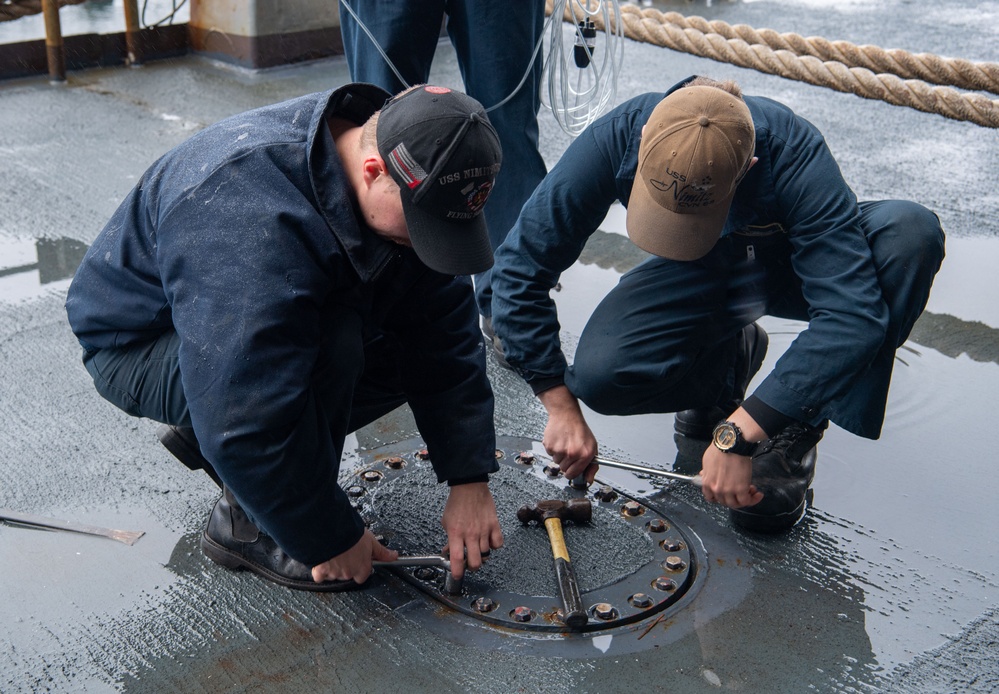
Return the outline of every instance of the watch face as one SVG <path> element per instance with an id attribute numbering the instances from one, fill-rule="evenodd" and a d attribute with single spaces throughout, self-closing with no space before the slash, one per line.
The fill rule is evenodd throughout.
<path id="1" fill-rule="evenodd" d="M 722 424 L 717 427 L 714 432 L 714 442 L 717 447 L 722 450 L 728 450 L 737 443 L 737 433 L 731 425 L 727 424 Z"/>

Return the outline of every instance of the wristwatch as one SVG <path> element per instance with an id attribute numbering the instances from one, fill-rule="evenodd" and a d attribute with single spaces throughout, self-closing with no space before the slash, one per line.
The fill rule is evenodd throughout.
<path id="1" fill-rule="evenodd" d="M 750 456 L 756 451 L 757 443 L 751 442 L 744 439 L 741 431 L 737 425 L 730 421 L 722 421 L 714 428 L 712 436 L 712 442 L 716 448 L 726 453 L 744 456 Z"/>

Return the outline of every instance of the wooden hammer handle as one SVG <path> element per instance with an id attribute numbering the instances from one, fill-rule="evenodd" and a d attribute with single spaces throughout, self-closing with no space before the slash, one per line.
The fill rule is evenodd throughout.
<path id="1" fill-rule="evenodd" d="M 545 519 L 544 523 L 548 534 L 553 554 L 556 577 L 563 605 L 563 622 L 571 629 L 579 629 L 587 623 L 588 617 L 584 608 L 577 580 L 569 557 L 562 530 L 561 519 L 554 517 Z"/>

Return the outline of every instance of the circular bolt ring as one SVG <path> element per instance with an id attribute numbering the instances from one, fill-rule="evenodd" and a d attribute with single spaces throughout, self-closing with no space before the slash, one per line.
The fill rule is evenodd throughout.
<path id="1" fill-rule="evenodd" d="M 346 489 L 346 492 L 349 497 L 354 497 L 354 498 L 362 496 L 365 492 L 364 488 L 358 485 L 352 485 Z"/>
<path id="2" fill-rule="evenodd" d="M 559 467 L 552 465 L 546 465 L 544 468 L 544 473 L 549 477 L 553 478 L 558 477 L 561 473 Z"/>
<path id="3" fill-rule="evenodd" d="M 657 590 L 664 592 L 672 592 L 677 588 L 677 584 L 671 579 L 665 576 L 661 576 L 656 578 L 652 586 Z"/>
<path id="4" fill-rule="evenodd" d="M 515 621 L 520 622 L 528 622 L 533 618 L 534 614 L 530 608 L 523 606 L 517 606 L 510 613 L 511 618 Z"/>
<path id="5" fill-rule="evenodd" d="M 610 486 L 602 486 L 594 495 L 599 501 L 608 502 L 614 501 L 618 496 L 617 492 Z"/>
<path id="6" fill-rule="evenodd" d="M 636 608 L 641 609 L 646 609 L 653 606 L 654 602 L 652 597 L 643 593 L 635 593 L 627 599 L 629 603 Z"/>
<path id="7" fill-rule="evenodd" d="M 387 468 L 395 470 L 401 469 L 404 465 L 404 461 L 403 458 L 396 456 L 387 458 L 384 462 L 384 464 Z"/>
<path id="8" fill-rule="evenodd" d="M 614 619 L 619 615 L 617 611 L 610 603 L 597 603 L 592 608 L 592 614 L 600 620 L 607 621 Z"/>
<path id="9" fill-rule="evenodd" d="M 488 597 L 483 596 L 476 599 L 472 605 L 475 610 L 480 613 L 487 613 L 493 611 L 497 606 L 494 600 Z"/>
<path id="10" fill-rule="evenodd" d="M 621 510 L 624 515 L 634 517 L 641 515 L 645 512 L 645 508 L 638 502 L 634 501 L 629 501 L 623 505 Z"/>
<path id="11" fill-rule="evenodd" d="M 516 462 L 526 465 L 532 465 L 535 461 L 535 457 L 533 453 L 528 451 L 523 451 L 525 452 L 518 453 L 516 457 Z"/>
<path id="12" fill-rule="evenodd" d="M 677 572 L 682 570 L 687 567 L 683 560 L 677 556 L 670 556 L 660 565 L 664 568 L 668 570 Z"/>
<path id="13" fill-rule="evenodd" d="M 677 552 L 683 549 L 683 543 L 675 538 L 666 538 L 659 544 L 663 549 L 670 552 Z"/>
<path id="14" fill-rule="evenodd" d="M 415 456 L 420 460 L 426 460 L 430 459 L 430 454 L 428 449 L 424 448 L 416 452 Z"/>
<path id="15" fill-rule="evenodd" d="M 664 520 L 660 518 L 656 518 L 649 521 L 647 525 L 648 530 L 653 533 L 658 533 L 665 532 L 667 526 Z"/>
<path id="16" fill-rule="evenodd" d="M 370 482 L 376 482 L 381 480 L 383 476 L 382 473 L 376 470 L 366 470 L 361 474 L 361 478 L 365 481 Z"/>

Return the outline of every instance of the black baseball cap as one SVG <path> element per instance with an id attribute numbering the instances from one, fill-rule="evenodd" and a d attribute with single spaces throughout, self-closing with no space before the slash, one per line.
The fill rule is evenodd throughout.
<path id="1" fill-rule="evenodd" d="M 403 210 L 413 248 L 420 260 L 433 270 L 447 274 L 475 274 L 489 269 L 493 263 L 493 255 L 482 210 L 501 165 L 501 148 L 498 136 L 480 103 L 467 95 L 445 87 L 422 85 L 391 98 L 381 109 L 377 126 L 377 148 L 393 178 L 400 186 Z"/>

